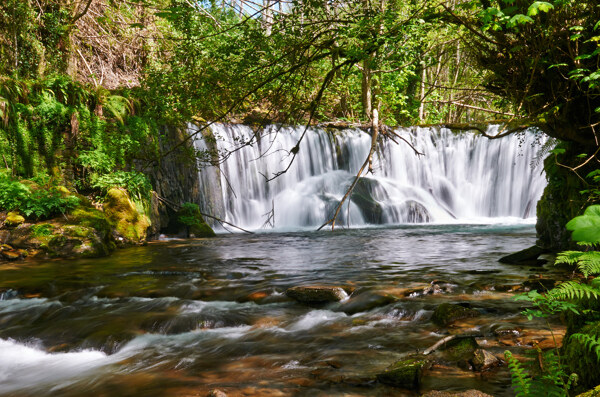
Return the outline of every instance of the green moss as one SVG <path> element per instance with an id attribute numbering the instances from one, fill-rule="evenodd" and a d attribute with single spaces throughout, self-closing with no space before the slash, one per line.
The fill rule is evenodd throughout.
<path id="1" fill-rule="evenodd" d="M 146 240 L 146 235 L 150 222 L 148 218 L 145 214 L 139 212 L 134 203 L 131 201 L 127 192 L 121 189 L 114 188 L 109 190 L 105 198 L 104 208 L 104 212 L 108 220 L 111 225 L 125 242 L 132 243 L 140 243 Z"/>
<path id="2" fill-rule="evenodd" d="M 189 203 L 184 203 L 177 214 L 177 220 L 179 224 L 187 229 L 188 236 L 192 235 L 199 238 L 206 237 L 213 237 L 216 235 L 210 226 L 205 221 L 197 204 Z"/>
<path id="3" fill-rule="evenodd" d="M 37 224 L 32 226 L 31 228 L 31 232 L 33 237 L 43 237 L 52 235 L 53 231 L 56 228 L 52 225 L 47 223 L 40 223 L 42 224 Z"/>
<path id="4" fill-rule="evenodd" d="M 600 385 L 596 387 L 595 388 L 583 393 L 580 394 L 576 397 L 600 397 Z"/>
<path id="5" fill-rule="evenodd" d="M 421 357 L 412 357 L 397 362 L 388 367 L 384 372 L 377 375 L 377 380 L 382 383 L 398 387 L 416 390 L 420 386 L 423 369 L 428 365 L 428 360 Z"/>
<path id="6" fill-rule="evenodd" d="M 78 225 L 90 227 L 104 234 L 108 235 L 111 229 L 110 223 L 104 213 L 94 208 L 86 207 L 79 207 L 72 212 L 69 218 L 70 222 Z"/>
<path id="7" fill-rule="evenodd" d="M 5 220 L 5 225 L 9 227 L 14 227 L 19 225 L 25 222 L 25 218 L 18 213 L 16 212 L 9 212 Z"/>
<path id="8" fill-rule="evenodd" d="M 443 356 L 446 360 L 451 361 L 465 361 L 471 359 L 475 350 L 479 347 L 476 341 L 472 336 L 467 338 L 461 338 L 455 339 L 447 343 L 443 351 Z"/>

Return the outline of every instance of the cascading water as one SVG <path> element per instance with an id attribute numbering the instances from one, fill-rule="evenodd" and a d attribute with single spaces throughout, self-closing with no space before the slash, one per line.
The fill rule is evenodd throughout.
<path id="1" fill-rule="evenodd" d="M 370 224 L 434 223 L 495 223 L 501 221 L 515 222 L 535 217 L 535 205 L 545 186 L 541 161 L 536 156 L 543 141 L 541 136 L 531 131 L 497 140 L 489 140 L 471 133 L 455 133 L 445 128 L 403 128 L 396 131 L 425 155 L 418 157 L 406 143 L 387 142 L 380 146 L 374 161 L 374 173 L 363 176 L 354 189 L 348 208 L 346 203 L 337 223 L 359 226 Z M 204 167 L 199 175 L 204 188 L 205 210 L 239 226 L 256 230 L 267 225 L 280 229 L 292 229 L 318 227 L 330 218 L 369 152 L 371 138 L 366 132 L 351 129 L 333 133 L 320 129 L 307 129 L 294 161 L 286 172 L 267 183 L 267 179 L 286 169 L 292 158 L 291 152 L 304 132 L 304 128 L 270 126 L 256 134 L 249 126 L 217 124 L 211 127 L 219 153 L 229 156 L 219 167 Z M 206 143 L 200 139 L 195 142 L 198 150 L 206 149 Z M 494 135 L 498 127 L 490 126 L 487 134 Z"/>

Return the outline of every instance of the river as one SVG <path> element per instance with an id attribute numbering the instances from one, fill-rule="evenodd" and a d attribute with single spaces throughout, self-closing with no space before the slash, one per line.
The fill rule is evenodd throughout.
<path id="1" fill-rule="evenodd" d="M 478 344 L 500 357 L 506 348 L 521 356 L 527 347 L 527 338 L 538 337 L 545 324 L 519 315 L 524 303 L 513 300 L 512 290 L 543 272 L 545 278 L 562 277 L 561 270 L 551 267 L 524 267 L 498 263 L 499 257 L 534 244 L 536 234 L 532 225 L 416 225 L 323 231 L 221 235 L 215 239 L 171 240 L 118 251 L 109 258 L 82 260 L 32 260 L 0 267 L 0 396 L 204 396 L 211 389 L 217 388 L 232 396 L 252 395 L 269 396 L 306 395 L 412 396 L 416 393 L 376 383 L 373 376 L 404 355 L 425 349 L 450 333 L 476 332 Z M 482 373 L 440 359 L 424 377 L 421 391 L 478 389 L 498 397 L 513 395 L 506 366 Z M 310 307 L 287 298 L 284 291 L 293 285 L 342 285 L 351 295 L 346 301 Z M 446 328 L 432 324 L 431 313 L 441 302 L 468 303 L 482 315 Z M 381 295 L 390 299 L 377 305 L 368 304 Z M 508 331 L 513 345 L 502 336 L 502 329 Z"/>

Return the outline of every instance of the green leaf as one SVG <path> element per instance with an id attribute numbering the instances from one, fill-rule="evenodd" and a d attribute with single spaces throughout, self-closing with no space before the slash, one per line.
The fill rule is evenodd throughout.
<path id="1" fill-rule="evenodd" d="M 555 148 L 550 151 L 550 153 L 552 153 L 556 155 L 564 154 L 566 151 L 566 149 L 562 148 Z"/>
<path id="2" fill-rule="evenodd" d="M 528 8 L 527 15 L 530 16 L 534 16 L 538 14 L 539 12 L 543 12 L 547 13 L 555 7 L 550 3 L 542 1 L 536 1 Z"/>
<path id="3" fill-rule="evenodd" d="M 508 27 L 515 27 L 515 26 L 534 22 L 532 18 L 528 16 L 521 14 L 517 14 L 511 18 L 510 19 L 507 24 Z"/>
<path id="4" fill-rule="evenodd" d="M 566 228 L 569 230 L 573 231 L 572 238 L 575 241 L 593 244 L 600 243 L 600 205 L 594 205 L 589 207 L 585 210 L 584 215 L 576 217 L 567 223 Z"/>

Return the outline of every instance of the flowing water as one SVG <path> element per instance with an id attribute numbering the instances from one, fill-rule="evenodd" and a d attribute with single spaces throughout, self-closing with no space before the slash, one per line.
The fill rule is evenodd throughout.
<path id="1" fill-rule="evenodd" d="M 418 225 L 389 228 L 349 229 L 332 232 L 309 232 L 224 235 L 214 239 L 160 242 L 119 251 L 109 258 L 82 260 L 39 260 L 0 268 L 0 396 L 96 395 L 122 396 L 202 396 L 215 387 L 232 395 L 360 395 L 371 396 L 414 395 L 407 391 L 375 383 L 373 376 L 404 355 L 424 349 L 451 332 L 478 332 L 480 344 L 500 356 L 506 347 L 500 345 L 495 331 L 502 327 L 524 336 L 543 325 L 520 316 L 521 303 L 513 301 L 510 289 L 544 271 L 549 278 L 556 270 L 498 264 L 498 257 L 533 244 L 535 234 L 531 226 Z M 473 387 L 497 396 L 511 395 L 506 367 L 481 374 L 440 362 L 424 380 L 423 389 L 462 390 Z M 289 287 L 309 284 L 341 285 L 353 292 L 347 301 L 312 307 L 287 299 L 284 292 Z M 449 328 L 438 327 L 430 321 L 431 313 L 439 302 L 469 302 L 482 316 Z M 434 294 L 424 292 L 432 281 L 440 287 Z M 393 298 L 371 305 L 374 296 Z M 518 353 L 520 347 L 508 347 Z"/>
<path id="2" fill-rule="evenodd" d="M 405 128 L 396 130 L 398 134 L 424 155 L 418 157 L 407 143 L 388 141 L 379 146 L 373 165 L 374 172 L 364 177 L 356 187 L 350 201 L 350 208 L 344 207 L 339 221 L 354 226 L 370 224 L 439 223 L 474 223 L 518 222 L 522 219 L 535 217 L 535 205 L 545 187 L 540 150 L 545 139 L 533 131 L 497 140 L 490 140 L 471 133 L 456 133 L 444 128 Z M 301 141 L 295 160 L 290 152 L 304 134 L 304 128 L 271 126 L 256 131 L 245 125 L 218 125 L 211 126 L 219 154 L 229 156 L 218 171 L 211 167 L 201 170 L 200 177 L 206 190 L 204 210 L 239 226 L 254 229 L 264 226 L 269 215 L 274 215 L 267 226 L 280 229 L 316 228 L 329 219 L 369 152 L 371 137 L 361 130 L 347 130 L 330 133 L 321 129 L 309 128 Z M 267 184 L 266 180 L 289 167 L 288 171 Z M 488 135 L 498 134 L 498 126 L 489 126 Z M 207 147 L 201 138 L 195 143 L 200 151 Z"/>
<path id="3" fill-rule="evenodd" d="M 536 285 L 539 276 L 561 278 L 561 271 L 551 267 L 524 267 L 500 264 L 497 258 L 535 243 L 534 204 L 545 183 L 534 158 L 539 146 L 533 133 L 503 141 L 483 141 L 470 134 L 455 135 L 446 130 L 418 130 L 405 137 L 427 155 L 419 161 L 406 146 L 383 145 L 380 150 L 386 157 L 376 160 L 376 173 L 363 183 L 343 217 L 354 227 L 320 232 L 309 230 L 321 224 L 340 198 L 368 149 L 369 136 L 354 130 L 332 135 L 310 129 L 289 172 L 267 185 L 260 173 L 268 176 L 286 167 L 289 151 L 303 130 L 274 131 L 253 147 L 235 151 L 219 171 L 205 169 L 199 177 L 211 191 L 204 205 L 228 220 L 248 228 L 261 228 L 264 214 L 273 211 L 275 229 L 255 234 L 222 234 L 213 239 L 171 240 L 118 251 L 109 258 L 82 260 L 36 260 L 0 266 L 0 396 L 203 396 L 215 387 L 233 396 L 342 396 L 411 396 L 417 393 L 379 384 L 373 376 L 401 357 L 425 349 L 450 333 L 476 332 L 479 344 L 500 357 L 506 348 L 519 355 L 539 335 L 544 324 L 521 317 L 522 303 L 514 301 L 512 292 L 525 282 Z M 506 366 L 481 374 L 436 355 L 436 365 L 426 374 L 421 391 L 478 389 L 496 396 L 512 395 Z M 288 287 L 314 284 L 343 286 L 350 297 L 341 302 L 310 307 L 287 298 L 285 292 Z M 468 303 L 482 315 L 447 328 L 432 324 L 432 312 L 440 302 Z M 221 151 L 255 137 L 249 128 L 241 126 L 216 126 L 214 132 L 222 138 L 217 144 Z"/>

